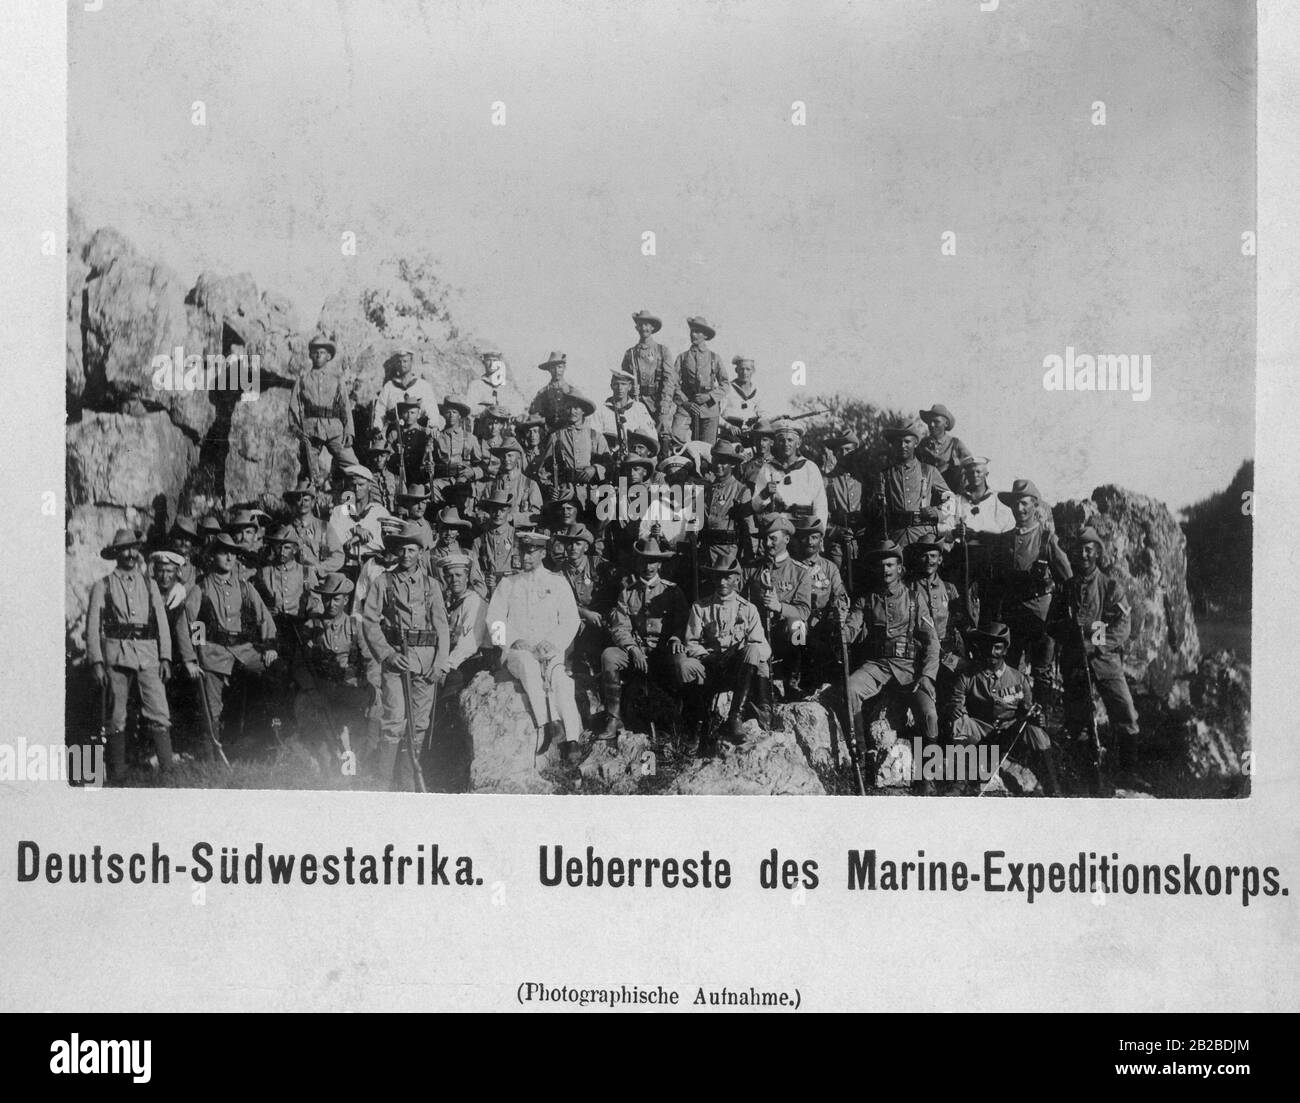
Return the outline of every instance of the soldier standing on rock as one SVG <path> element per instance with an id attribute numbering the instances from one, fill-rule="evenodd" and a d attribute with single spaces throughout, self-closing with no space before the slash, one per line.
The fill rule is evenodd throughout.
<path id="1" fill-rule="evenodd" d="M 502 578 L 493 593 L 486 616 L 489 639 L 502 649 L 502 665 L 522 686 L 538 730 L 537 754 L 554 741 L 559 743 L 565 765 L 576 765 L 582 758 L 582 729 L 573 680 L 565 668 L 564 655 L 578 633 L 579 613 L 568 581 L 542 566 L 548 540 L 542 533 L 519 532 L 517 536 L 523 569 Z"/>
<path id="2" fill-rule="evenodd" d="M 673 375 L 673 360 L 667 348 L 651 338 L 662 328 L 662 321 L 648 311 L 640 310 L 633 314 L 632 318 L 639 336 L 639 341 L 624 352 L 620 368 L 633 377 L 633 397 L 643 403 L 661 433 L 670 433 L 673 414 L 672 404 L 664 398 L 665 381 Z"/>
<path id="3" fill-rule="evenodd" d="M 700 540 L 708 565 L 719 566 L 747 557 L 752 541 L 753 516 L 749 504 L 752 497 L 752 488 L 737 477 L 736 473 L 742 457 L 732 442 L 720 441 L 712 447 L 711 456 L 717 475 L 704 491 L 704 518 Z"/>
<path id="4" fill-rule="evenodd" d="M 377 759 L 376 775 L 381 784 L 391 779 L 396 789 L 414 785 L 406 758 L 398 759 L 399 748 L 407 729 L 407 710 L 409 706 L 418 750 L 428 729 L 438 682 L 449 670 L 449 640 L 444 598 L 440 583 L 421 565 L 421 531 L 407 523 L 384 538 L 385 547 L 396 554 L 397 564 L 376 577 L 365 596 L 361 612 L 363 636 L 372 657 L 381 667 L 382 733 Z M 408 676 L 410 700 L 406 699 L 403 674 Z"/>
<path id="5" fill-rule="evenodd" d="M 922 539 L 937 540 L 946 510 L 951 508 L 951 494 L 937 469 L 916 455 L 922 432 L 913 421 L 886 427 L 882 432 L 890 446 L 889 464 L 875 477 L 875 486 L 868 488 L 866 507 L 868 532 L 873 540 L 886 539 L 902 547 Z"/>
<path id="6" fill-rule="evenodd" d="M 717 749 L 711 733 L 712 719 L 709 710 L 712 691 L 722 687 L 731 687 L 732 701 L 724 734 L 728 741 L 739 744 L 744 741 L 743 714 L 763 667 L 771 659 L 771 649 L 765 637 L 759 610 L 738 594 L 742 571 L 738 563 L 717 567 L 703 567 L 700 572 L 716 580 L 710 600 L 691 605 L 682 652 L 673 653 L 675 683 L 682 692 L 689 738 L 703 756 L 711 754 Z M 770 727 L 770 717 L 759 716 L 760 726 Z"/>
<path id="7" fill-rule="evenodd" d="M 551 379 L 537 392 L 528 409 L 528 413 L 543 418 L 550 433 L 567 425 L 567 396 L 573 392 L 573 385 L 564 379 L 567 368 L 567 355 L 560 351 L 552 351 L 546 360 L 538 365 L 538 369 L 549 372 Z"/>
<path id="8" fill-rule="evenodd" d="M 112 715 L 108 737 L 108 765 L 111 779 L 120 780 L 126 768 L 126 715 L 129 691 L 134 683 L 140 693 L 142 724 L 152 737 L 161 770 L 172 765 L 171 716 L 164 685 L 171 677 L 172 635 L 163 598 L 154 582 L 141 570 L 141 535 L 130 529 L 119 529 L 110 544 L 101 550 L 101 557 L 117 561 L 113 573 L 93 584 L 89 599 L 86 632 L 87 649 L 96 685 L 107 692 Z"/>
<path id="9" fill-rule="evenodd" d="M 671 403 L 675 408 L 669 433 L 679 441 L 699 440 L 711 446 L 717 438 L 721 405 L 729 381 L 720 357 L 706 345 L 717 333 L 703 317 L 692 317 L 687 319 L 691 346 L 677 357 L 671 374 L 666 380 L 660 404 Z"/>
<path id="10" fill-rule="evenodd" d="M 334 364 L 336 346 L 334 340 L 317 335 L 307 345 L 312 368 L 296 380 L 290 393 L 289 414 L 291 429 L 300 442 L 300 460 L 302 476 L 311 480 L 320 488 L 328 484 L 329 469 L 320 469 L 327 453 L 338 467 L 359 462 L 352 448 L 353 433 L 350 403 L 341 368 Z"/>
<path id="11" fill-rule="evenodd" d="M 441 428 L 441 417 L 436 413 L 437 399 L 431 383 L 418 375 L 415 366 L 415 352 L 410 346 L 403 346 L 397 350 L 390 362 L 392 374 L 382 387 L 375 401 L 372 428 L 384 431 L 390 422 L 396 425 L 398 402 L 418 402 L 429 418 L 429 430 L 435 432 Z"/>
<path id="12" fill-rule="evenodd" d="M 1087 732 L 1094 704 L 1089 694 L 1089 678 L 1103 702 L 1117 743 L 1119 772 L 1116 780 L 1119 787 L 1150 793 L 1151 785 L 1137 773 L 1139 722 L 1123 667 L 1123 650 L 1131 632 L 1131 610 L 1119 583 L 1101 568 L 1106 550 L 1095 528 L 1085 527 L 1071 545 L 1076 573 L 1064 583 L 1053 602 L 1049 622 L 1053 635 L 1060 641 L 1061 672 L 1065 691 L 1065 723 L 1068 731 Z"/>
<path id="13" fill-rule="evenodd" d="M 920 411 L 920 416 L 928 428 L 927 436 L 918 445 L 916 454 L 922 461 L 930 464 L 938 470 L 953 493 L 959 493 L 962 488 L 962 466 L 971 454 L 962 441 L 950 434 L 955 425 L 955 418 L 946 406 L 936 403 L 932 408 Z"/>
<path id="14" fill-rule="evenodd" d="M 875 575 L 873 590 L 854 601 L 846 630 L 851 640 L 860 635 L 865 638 L 867 658 L 849 677 L 848 688 L 850 717 L 855 718 L 883 692 L 895 686 L 905 696 L 922 727 L 925 744 L 938 744 L 938 721 L 936 703 L 936 681 L 940 663 L 940 645 L 933 625 L 902 580 L 902 548 L 891 542 L 883 542 L 864 551 L 863 562 Z M 922 791 L 933 792 L 933 782 L 925 779 Z M 868 730 L 864 719 L 861 731 Z"/>
<path id="15" fill-rule="evenodd" d="M 621 706 L 623 683 L 629 669 L 668 689 L 673 683 L 674 657 L 682 653 L 688 612 L 686 601 L 680 588 L 661 576 L 662 564 L 674 558 L 674 552 L 653 538 L 636 541 L 634 546 L 635 574 L 625 582 L 608 619 L 610 645 L 601 654 L 601 684 L 606 713 L 605 724 L 597 738 L 615 741 L 623 726 Z"/>
<path id="16" fill-rule="evenodd" d="M 830 436 L 823 443 L 833 461 L 824 474 L 828 509 L 828 527 L 825 534 L 825 553 L 848 585 L 851 568 L 856 562 L 860 540 L 863 534 L 863 486 L 852 459 L 861 446 L 855 433 L 847 431 Z"/>

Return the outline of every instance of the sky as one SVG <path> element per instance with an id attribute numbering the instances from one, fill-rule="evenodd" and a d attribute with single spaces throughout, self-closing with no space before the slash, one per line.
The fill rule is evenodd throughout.
<path id="1" fill-rule="evenodd" d="M 419 253 L 437 257 L 460 328 L 502 352 L 526 394 L 546 379 L 535 367 L 552 348 L 567 352 L 571 378 L 597 396 L 634 335 L 630 313 L 645 307 L 666 321 L 659 338 L 676 354 L 687 345 L 686 316 L 701 313 L 717 328 L 716 352 L 753 357 L 771 406 L 801 394 L 847 392 L 887 407 L 950 406 L 967 446 L 989 457 L 995 487 L 1029 476 L 1053 500 L 1113 482 L 1181 507 L 1223 487 L 1254 448 L 1254 258 L 1242 254 L 1242 235 L 1254 228 L 1254 17 L 1251 3 L 1002 0 L 989 12 L 975 0 L 839 2 L 429 2 L 372 0 L 192 1 L 183 5 L 107 0 L 99 11 L 69 6 L 69 193 L 90 226 L 112 225 L 191 282 L 201 271 L 244 272 L 291 299 L 306 330 L 330 293 L 364 286 L 386 259 Z M 1151 396 L 1044 390 L 1044 359 L 1078 353 L 1150 355 Z M 356 234 L 355 257 L 339 248 L 345 232 Z M 806 384 L 791 384 L 794 363 L 806 364 Z M 792 125 L 794 102 L 805 104 L 805 125 Z M 655 233 L 655 255 L 643 255 L 644 232 Z M 203 101 L 205 125 L 192 123 L 194 101 Z"/>

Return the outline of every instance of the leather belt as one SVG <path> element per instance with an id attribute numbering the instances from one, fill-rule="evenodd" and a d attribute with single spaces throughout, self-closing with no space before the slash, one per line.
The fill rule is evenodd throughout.
<path id="1" fill-rule="evenodd" d="M 125 640 L 150 640 L 157 639 L 156 627 L 152 624 L 141 625 L 131 624 L 110 624 L 103 627 L 104 634 L 106 639 Z"/>

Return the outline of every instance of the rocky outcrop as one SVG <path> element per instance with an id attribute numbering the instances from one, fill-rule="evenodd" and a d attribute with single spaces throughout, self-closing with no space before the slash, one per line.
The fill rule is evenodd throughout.
<path id="1" fill-rule="evenodd" d="M 385 363 L 399 343 L 415 348 L 420 372 L 434 384 L 435 393 L 461 392 L 482 369 L 473 342 L 450 323 L 444 301 L 427 302 L 424 287 L 365 288 L 330 296 L 315 323 L 304 323 L 284 296 L 259 287 L 251 274 L 202 273 L 190 287 L 172 269 L 145 256 L 113 228 L 89 229 L 72 209 L 68 219 L 66 378 L 67 412 L 67 640 L 71 658 L 81 656 L 87 587 L 107 569 L 97 552 L 117 527 L 128 525 L 161 534 L 179 512 L 223 511 L 238 503 L 256 502 L 273 511 L 297 475 L 297 447 L 287 431 L 288 387 L 308 367 L 307 342 L 317 330 L 333 337 L 355 403 L 357 428 L 368 425 L 368 408 L 383 382 Z M 258 365 L 261 389 L 256 401 L 240 401 L 234 392 L 155 386 L 155 356 L 223 356 L 236 333 Z"/>
<path id="2" fill-rule="evenodd" d="M 536 725 L 525 698 L 508 675 L 480 672 L 460 694 L 460 707 L 466 719 L 472 748 L 471 787 L 474 791 L 505 793 L 551 793 L 557 789 L 551 773 L 556 763 L 553 747 L 543 756 L 536 755 Z"/>
<path id="3" fill-rule="evenodd" d="M 1060 502 L 1052 510 L 1058 534 L 1066 543 L 1086 525 L 1092 525 L 1107 544 L 1107 569 L 1122 585 L 1130 603 L 1132 631 L 1125 653 L 1125 672 L 1139 691 L 1165 698 L 1179 676 L 1195 671 L 1200 657 L 1199 639 L 1186 584 L 1187 568 L 1185 535 L 1166 506 L 1153 499 L 1108 485 L 1095 489 L 1090 499 Z"/>
<path id="4" fill-rule="evenodd" d="M 1204 657 L 1190 683 L 1190 708 L 1184 713 L 1186 766 L 1191 775 L 1198 779 L 1214 779 L 1239 783 L 1253 775 L 1253 761 L 1250 742 L 1251 689 L 1250 667 L 1236 659 L 1230 652 L 1220 651 Z"/>

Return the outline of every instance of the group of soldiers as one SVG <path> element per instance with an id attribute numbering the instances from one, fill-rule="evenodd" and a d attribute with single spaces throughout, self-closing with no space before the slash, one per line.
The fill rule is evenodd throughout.
<path id="1" fill-rule="evenodd" d="M 535 726 L 534 751 L 574 767 L 601 741 L 616 743 L 624 726 L 624 689 L 637 682 L 676 704 L 671 728 L 682 754 L 714 755 L 718 739 L 743 743 L 748 718 L 770 730 L 776 701 L 800 700 L 838 680 L 854 753 L 865 755 L 889 711 L 928 744 L 1021 740 L 1049 794 L 1061 792 L 1055 745 L 1040 717 L 1060 675 L 1064 721 L 1059 741 L 1095 733 L 1093 690 L 1107 707 L 1123 783 L 1137 788 L 1138 721 L 1121 662 L 1131 616 L 1121 589 L 1104 569 L 1106 546 L 1092 527 L 1062 542 L 1032 480 L 992 493 L 987 462 L 952 435 L 957 420 L 941 403 L 883 428 L 884 448 L 866 446 L 847 429 L 822 438 L 817 456 L 804 447 L 805 417 L 769 416 L 749 357 L 735 356 L 731 377 L 709 344 L 716 332 L 702 316 L 687 319 L 690 347 L 675 358 L 655 338 L 662 320 L 643 310 L 632 315 L 638 336 L 610 377 L 610 396 L 598 405 L 566 380 L 567 356 L 554 350 L 537 366 L 550 377 L 525 410 L 512 403 L 501 357 L 489 352 L 467 395 L 437 395 L 417 369 L 414 349 L 398 349 L 375 403 L 356 408 L 329 337 L 315 337 L 291 399 L 290 429 L 299 443 L 301 470 L 276 517 L 251 504 L 200 517 L 179 516 L 155 546 L 124 528 L 102 552 L 117 566 L 91 590 L 86 646 L 103 702 L 110 775 L 125 769 L 127 698 L 137 686 L 140 722 L 163 769 L 171 764 L 176 665 L 194 687 L 202 744 L 220 757 L 252 700 L 291 717 L 299 735 L 328 755 L 356 755 L 379 787 L 423 787 L 427 756 L 456 724 L 459 693 L 479 671 L 492 670 L 519 683 Z M 583 688 L 597 686 L 604 712 L 583 718 Z M 725 722 L 713 715 L 720 690 L 731 691 Z M 227 704 L 234 683 L 240 686 L 237 722 Z M 448 786 L 465 788 L 467 769 Z"/>

